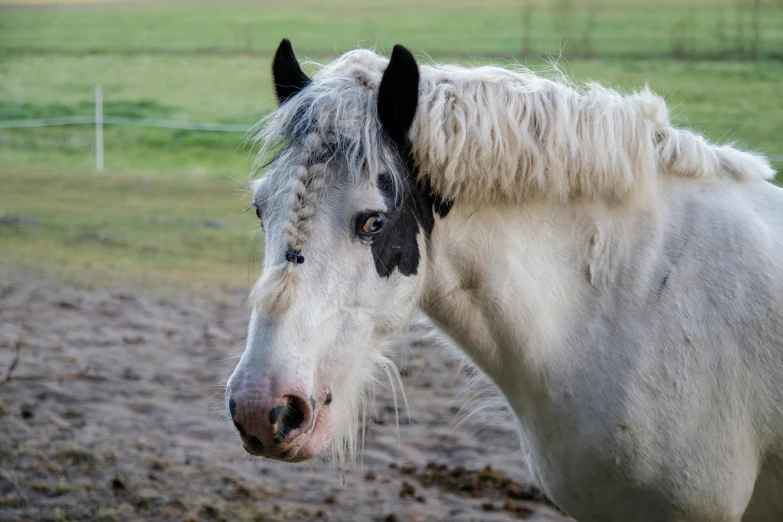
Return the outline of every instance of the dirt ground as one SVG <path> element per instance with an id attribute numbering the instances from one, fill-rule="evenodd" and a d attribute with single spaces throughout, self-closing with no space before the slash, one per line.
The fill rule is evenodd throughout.
<path id="1" fill-rule="evenodd" d="M 247 315 L 242 294 L 224 296 L 218 300 L 157 298 L 146 294 L 44 287 L 29 279 L 17 278 L 0 286 L 0 520 L 210 520 L 469 521 L 564 521 L 569 519 L 550 506 L 530 483 L 511 422 L 502 422 L 503 412 L 479 410 L 469 423 L 458 422 L 479 405 L 465 404 L 467 373 L 447 349 L 435 347 L 427 327 L 419 325 L 396 351 L 410 406 L 396 427 L 391 393 L 380 389 L 367 433 L 362 459 L 345 477 L 329 463 L 287 465 L 246 455 L 223 413 L 221 388 L 242 348 Z"/>

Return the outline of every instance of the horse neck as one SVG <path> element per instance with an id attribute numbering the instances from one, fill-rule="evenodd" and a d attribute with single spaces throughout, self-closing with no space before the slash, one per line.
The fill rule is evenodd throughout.
<path id="1" fill-rule="evenodd" d="M 611 261 L 622 259 L 624 248 L 635 227 L 654 227 L 654 218 L 633 209 L 592 202 L 558 205 L 531 202 L 523 205 L 508 204 L 474 207 L 456 204 L 447 217 L 436 224 L 430 242 L 427 276 L 421 307 L 508 396 L 520 396 L 518 386 L 535 386 L 542 383 L 551 367 L 568 361 L 569 338 L 582 320 L 588 320 L 590 297 L 611 278 L 605 273 L 618 267 Z"/>

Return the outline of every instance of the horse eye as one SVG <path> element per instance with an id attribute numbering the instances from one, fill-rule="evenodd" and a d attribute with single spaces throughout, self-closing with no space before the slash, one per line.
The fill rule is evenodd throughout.
<path id="1" fill-rule="evenodd" d="M 262 214 L 260 206 L 255 202 L 249 206 L 246 210 L 250 208 L 254 208 L 255 209 L 255 213 L 260 222 L 260 226 L 263 232 L 264 231 L 265 231 L 264 227 Z"/>
<path id="2" fill-rule="evenodd" d="M 357 220 L 357 234 L 363 237 L 370 237 L 380 232 L 383 228 L 387 219 L 385 215 L 380 213 L 365 215 L 360 215 Z"/>

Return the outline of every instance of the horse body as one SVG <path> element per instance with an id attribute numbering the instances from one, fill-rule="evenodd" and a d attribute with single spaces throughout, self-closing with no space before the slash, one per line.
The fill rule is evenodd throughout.
<path id="1" fill-rule="evenodd" d="M 627 96 L 595 85 L 583 90 L 532 75 L 495 68 L 419 67 L 408 50 L 397 45 L 390 60 L 363 49 L 347 53 L 309 79 L 300 68 L 288 41 L 282 42 L 272 66 L 280 105 L 261 131 L 262 159 L 278 150 L 263 179 L 254 183 L 254 205 L 266 231 L 265 269 L 249 296 L 252 312 L 246 349 L 227 385 L 227 406 L 246 451 L 293 462 L 314 458 L 329 448 L 338 461 L 350 460 L 356 449 L 358 421 L 379 367 L 393 380 L 394 366 L 384 355 L 384 342 L 405 328 L 418 308 L 430 316 L 494 382 L 515 412 L 533 476 L 563 510 L 580 521 L 769 522 L 783 520 L 783 191 L 766 181 L 775 173 L 761 157 L 710 143 L 669 123 L 664 102 L 647 90 Z"/>
<path id="2" fill-rule="evenodd" d="M 455 207 L 434 231 L 423 308 L 497 384 L 519 419 L 533 474 L 551 498 L 580 521 L 739 520 L 751 498 L 759 470 L 783 449 L 783 374 L 783 267 L 773 261 L 783 255 L 783 191 L 762 181 L 739 186 L 732 181 L 697 182 L 672 178 L 662 183 L 660 200 L 653 210 L 640 212 L 636 205 L 602 205 L 589 201 L 560 206 L 549 204 Z M 771 504 L 759 521 L 783 518 L 783 506 Z M 769 491 L 783 487 L 778 475 L 776 482 Z M 774 495 L 758 502 L 776 502 Z"/>

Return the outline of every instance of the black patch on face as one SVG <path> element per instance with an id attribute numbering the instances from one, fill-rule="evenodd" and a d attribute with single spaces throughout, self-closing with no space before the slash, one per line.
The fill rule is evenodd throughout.
<path id="1" fill-rule="evenodd" d="M 421 257 L 417 238 L 420 229 L 424 231 L 425 240 L 429 238 L 434 224 L 434 212 L 444 219 L 451 207 L 451 202 L 446 201 L 434 192 L 428 180 L 420 181 L 413 157 L 409 134 L 417 109 L 420 74 L 414 57 L 405 47 L 396 44 L 393 51 L 379 87 L 377 103 L 378 118 L 391 145 L 395 148 L 406 168 L 406 175 L 401 182 L 400 192 L 396 195 L 392 181 L 388 176 L 379 176 L 378 187 L 384 196 L 388 209 L 386 226 L 372 244 L 372 251 L 378 275 L 388 278 L 396 268 L 404 275 L 409 276 L 417 273 Z"/>
<path id="2" fill-rule="evenodd" d="M 330 392 L 328 392 L 326 396 L 324 404 L 327 405 L 331 404 L 332 402 L 332 393 Z"/>
<path id="3" fill-rule="evenodd" d="M 416 275 L 421 257 L 419 250 L 418 236 L 421 229 L 428 240 L 435 223 L 435 212 L 441 218 L 445 218 L 454 203 L 444 199 L 432 189 L 429 181 L 417 181 L 418 170 L 413 160 L 410 142 L 402 147 L 397 147 L 401 155 L 405 159 L 406 175 L 397 193 L 393 181 L 387 174 L 379 176 L 378 187 L 383 195 L 389 209 L 386 224 L 382 232 L 373 241 L 371 247 L 377 272 L 382 277 L 389 277 L 396 268 L 405 276 Z"/>

